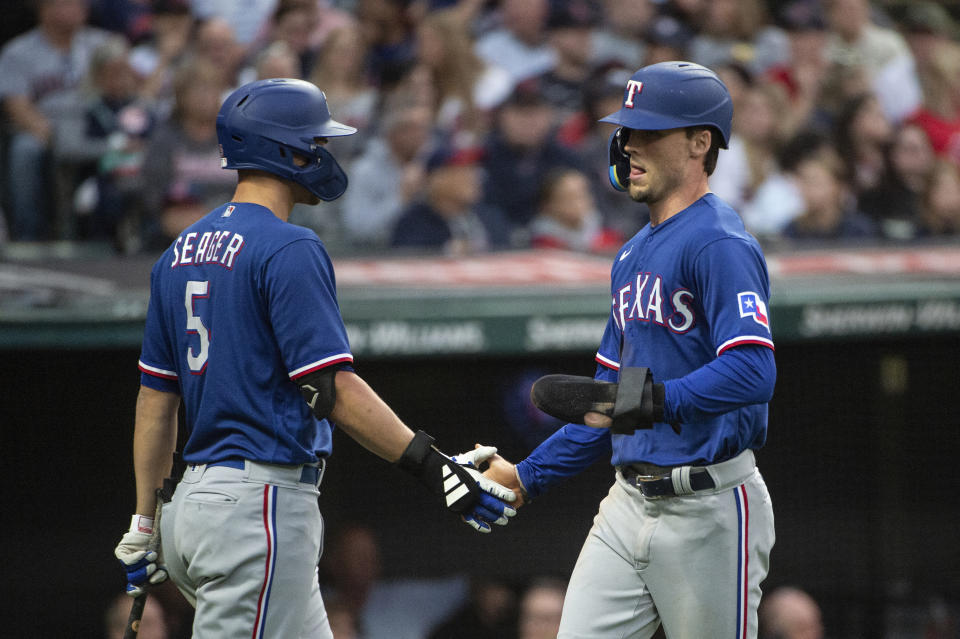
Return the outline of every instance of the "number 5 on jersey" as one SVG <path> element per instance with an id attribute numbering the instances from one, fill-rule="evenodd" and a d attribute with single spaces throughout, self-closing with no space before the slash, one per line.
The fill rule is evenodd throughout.
<path id="1" fill-rule="evenodd" d="M 188 281 L 186 285 L 184 302 L 186 311 L 186 330 L 188 334 L 196 334 L 199 339 L 199 353 L 195 354 L 192 346 L 188 346 L 186 355 L 188 365 L 192 373 L 198 375 L 202 374 L 206 365 L 209 353 L 210 333 L 200 317 L 196 314 L 195 299 L 209 298 L 209 281 Z"/>

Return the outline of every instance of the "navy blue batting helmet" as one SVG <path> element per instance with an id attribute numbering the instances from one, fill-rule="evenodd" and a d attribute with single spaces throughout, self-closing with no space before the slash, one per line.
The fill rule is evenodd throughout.
<path id="1" fill-rule="evenodd" d="M 730 135 L 733 107 L 728 89 L 716 74 L 708 68 L 691 62 L 671 61 L 646 66 L 635 72 L 627 82 L 621 108 L 599 121 L 617 124 L 620 128 L 611 136 L 610 151 L 610 181 L 617 190 L 626 190 L 630 162 L 623 149 L 629 135 L 623 129 L 650 130 L 662 130 L 695 126 L 712 126 L 719 135 L 721 148 L 727 148 Z"/>
<path id="2" fill-rule="evenodd" d="M 318 143 L 318 139 L 350 135 L 356 132 L 355 128 L 332 120 L 324 93 L 312 83 L 296 79 L 266 79 L 246 84 L 229 95 L 221 107 L 216 122 L 222 168 L 262 170 L 300 184 L 322 200 L 329 201 L 340 197 L 347 188 L 348 180 L 335 158 Z M 308 160 L 304 166 L 298 166 L 294 161 L 294 153 Z"/>

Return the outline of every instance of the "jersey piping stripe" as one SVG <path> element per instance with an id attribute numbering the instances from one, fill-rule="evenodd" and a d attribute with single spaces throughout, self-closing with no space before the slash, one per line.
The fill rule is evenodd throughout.
<path id="1" fill-rule="evenodd" d="M 598 352 L 595 357 L 596 361 L 601 364 L 605 366 L 614 370 L 619 371 L 620 367 L 619 363 L 609 359 L 605 357 Z"/>
<path id="2" fill-rule="evenodd" d="M 333 364 L 344 362 L 353 362 L 353 356 L 349 353 L 342 353 L 324 358 L 296 369 L 288 373 L 289 377 L 293 379 Z"/>
<path id="3" fill-rule="evenodd" d="M 747 635 L 748 619 L 747 613 L 749 597 L 749 545 L 748 541 L 749 521 L 749 505 L 745 485 L 741 484 L 734 491 L 738 520 L 738 555 L 737 578 L 737 617 L 736 639 L 745 639 Z"/>
<path id="4" fill-rule="evenodd" d="M 717 351 L 718 356 L 731 347 L 747 344 L 752 344 L 765 346 L 775 351 L 773 340 L 767 338 L 756 336 L 741 336 L 739 337 L 733 338 L 721 344 Z"/>
<path id="5" fill-rule="evenodd" d="M 142 372 L 166 379 L 176 380 L 179 377 L 175 371 L 170 371 L 147 365 L 141 361 L 138 361 L 138 367 Z"/>
<path id="6" fill-rule="evenodd" d="M 269 485 L 264 486 L 263 508 L 262 513 L 267 545 L 266 562 L 264 580 L 259 595 L 252 639 L 262 639 L 265 634 L 266 620 L 273 577 L 275 573 L 277 553 L 276 516 L 276 502 L 278 487 Z"/>

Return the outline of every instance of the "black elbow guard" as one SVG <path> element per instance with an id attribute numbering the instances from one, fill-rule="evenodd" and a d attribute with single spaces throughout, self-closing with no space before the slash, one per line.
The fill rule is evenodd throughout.
<path id="1" fill-rule="evenodd" d="M 299 387 L 303 397 L 317 419 L 326 419 L 333 410 L 336 401 L 335 378 L 338 368 L 333 366 L 312 372 L 295 380 Z"/>

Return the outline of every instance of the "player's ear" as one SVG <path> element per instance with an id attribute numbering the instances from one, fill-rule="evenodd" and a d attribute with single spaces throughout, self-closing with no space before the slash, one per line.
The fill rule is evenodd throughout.
<path id="1" fill-rule="evenodd" d="M 696 158 L 703 157 L 710 149 L 712 145 L 713 133 L 708 127 L 691 127 L 686 130 L 689 148 L 691 157 Z"/>
<path id="2" fill-rule="evenodd" d="M 297 168 L 302 168 L 308 165 L 311 161 L 304 155 L 299 153 L 293 152 L 292 155 L 292 162 Z"/>

